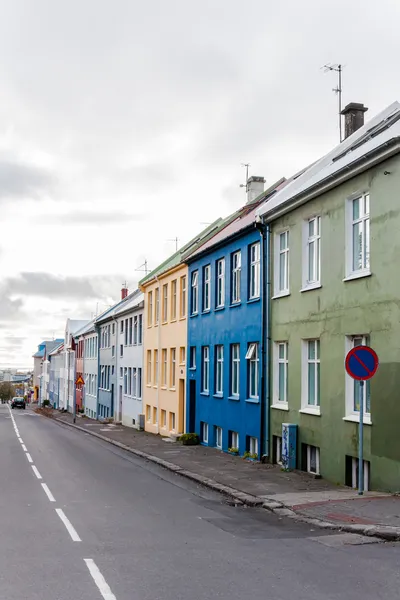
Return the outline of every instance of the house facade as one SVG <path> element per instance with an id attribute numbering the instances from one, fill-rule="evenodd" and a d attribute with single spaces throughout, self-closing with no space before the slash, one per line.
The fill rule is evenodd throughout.
<path id="1" fill-rule="evenodd" d="M 81 410 L 87 416 L 95 419 L 97 414 L 97 394 L 98 364 L 97 358 L 98 356 L 98 343 L 94 320 L 92 320 L 75 334 L 75 339 L 77 355 L 76 380 L 80 374 L 84 381 L 84 385 L 76 385 L 76 394 L 77 410 Z"/>
<path id="2" fill-rule="evenodd" d="M 264 448 L 268 427 L 268 412 L 265 408 L 265 396 L 262 389 L 263 355 L 262 277 L 263 249 L 260 233 L 255 225 L 255 210 L 284 183 L 283 179 L 263 194 L 265 179 L 252 176 L 247 182 L 248 202 L 229 219 L 229 223 L 211 239 L 186 258 L 189 268 L 188 347 L 187 384 L 187 431 L 199 433 L 202 444 L 213 446 L 225 451 L 231 450 L 242 455 L 246 452 L 256 459 L 265 454 Z"/>
<path id="3" fill-rule="evenodd" d="M 88 320 L 67 319 L 65 329 L 63 353 L 63 365 L 60 371 L 60 383 L 59 408 L 66 411 L 71 412 L 73 411 L 74 394 L 75 384 L 75 345 L 74 334 L 85 325 L 88 323 Z"/>
<path id="4" fill-rule="evenodd" d="M 271 431 L 271 453 L 276 461 L 280 460 L 282 423 L 297 424 L 297 467 L 338 483 L 356 487 L 358 466 L 358 434 L 360 410 L 360 392 L 364 395 L 364 470 L 365 488 L 398 491 L 400 487 L 400 446 L 397 441 L 397 425 L 400 419 L 400 407 L 397 401 L 400 375 L 399 312 L 400 282 L 394 270 L 400 251 L 398 197 L 400 185 L 400 105 L 395 103 L 357 131 L 347 130 L 344 142 L 305 171 L 259 210 L 257 218 L 265 228 L 270 242 L 271 262 L 270 278 L 272 289 L 270 305 L 271 370 L 272 374 L 269 392 Z M 370 345 L 378 355 L 380 363 L 376 375 L 360 389 L 359 383 L 352 380 L 345 372 L 345 358 L 348 351 L 358 345 Z M 352 105 L 351 110 L 364 112 L 362 105 Z M 361 122 L 360 114 L 353 121 Z"/>
<path id="5" fill-rule="evenodd" d="M 125 426 L 140 428 L 140 417 L 143 413 L 142 407 L 143 375 L 143 331 L 144 309 L 144 297 L 142 292 L 136 290 L 125 299 L 115 311 L 114 315 L 116 322 L 116 390 L 115 419 Z"/>
<path id="6" fill-rule="evenodd" d="M 145 315 L 144 330 L 144 364 L 143 407 L 145 418 L 145 431 L 171 437 L 185 432 L 186 356 L 187 332 L 188 267 L 183 261 L 184 253 L 194 249 L 216 230 L 222 219 L 219 219 L 143 279 L 139 284 L 144 296 Z"/>
<path id="7" fill-rule="evenodd" d="M 55 408 L 59 408 L 60 380 L 60 373 L 63 363 L 63 342 L 62 342 L 52 350 L 49 354 L 49 400 L 51 405 Z"/>

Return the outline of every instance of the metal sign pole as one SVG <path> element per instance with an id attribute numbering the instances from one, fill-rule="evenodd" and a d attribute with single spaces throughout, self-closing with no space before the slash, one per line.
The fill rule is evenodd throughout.
<path id="1" fill-rule="evenodd" d="M 363 496 L 364 488 L 364 480 L 363 457 L 363 423 L 364 401 L 364 381 L 360 380 L 360 401 L 359 432 L 359 462 L 358 485 L 358 494 Z"/>

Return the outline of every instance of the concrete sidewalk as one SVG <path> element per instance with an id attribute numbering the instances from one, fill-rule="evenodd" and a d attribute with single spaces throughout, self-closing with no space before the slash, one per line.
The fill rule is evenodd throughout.
<path id="1" fill-rule="evenodd" d="M 263 507 L 280 515 L 305 521 L 324 528 L 338 529 L 395 540 L 400 539 L 400 497 L 391 495 L 369 492 L 360 497 L 356 490 L 331 484 L 299 471 L 283 472 L 279 466 L 248 461 L 205 446 L 185 446 L 165 438 L 119 425 L 102 423 L 78 416 L 74 426 L 71 414 L 53 411 L 52 416 L 58 423 L 74 427 L 123 448 L 151 461 L 220 492 L 231 498 L 234 502 Z"/>

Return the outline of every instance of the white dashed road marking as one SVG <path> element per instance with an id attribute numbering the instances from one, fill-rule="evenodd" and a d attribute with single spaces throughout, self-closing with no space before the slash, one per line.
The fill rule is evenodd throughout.
<path id="1" fill-rule="evenodd" d="M 46 494 L 48 498 L 51 502 L 55 502 L 55 499 L 47 485 L 45 483 L 41 483 L 41 485 Z"/>
<path id="2" fill-rule="evenodd" d="M 55 509 L 62 522 L 63 522 L 73 541 L 77 542 L 81 542 L 81 540 L 79 536 L 74 528 L 62 510 L 63 509 Z"/>
<path id="3" fill-rule="evenodd" d="M 38 479 L 42 479 L 42 477 L 35 465 L 32 465 L 32 468 L 35 474 Z"/>
<path id="4" fill-rule="evenodd" d="M 116 596 L 112 592 L 106 581 L 100 571 L 93 559 L 84 559 L 85 562 L 93 579 L 95 582 L 104 600 L 116 600 Z"/>
<path id="5" fill-rule="evenodd" d="M 28 458 L 29 463 L 33 463 L 33 460 L 30 454 L 31 453 L 26 452 L 27 460 Z"/>

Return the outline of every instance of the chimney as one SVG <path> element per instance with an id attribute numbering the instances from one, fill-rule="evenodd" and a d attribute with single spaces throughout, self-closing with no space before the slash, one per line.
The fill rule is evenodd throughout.
<path id="1" fill-rule="evenodd" d="M 128 290 L 125 283 L 122 288 L 121 291 L 121 300 L 125 299 L 126 298 L 128 294 Z"/>
<path id="2" fill-rule="evenodd" d="M 247 203 L 251 202 L 257 197 L 264 192 L 264 188 L 265 180 L 263 177 L 257 176 L 250 176 L 247 181 L 246 192 L 247 190 Z"/>
<path id="3" fill-rule="evenodd" d="M 341 115 L 345 116 L 345 121 L 344 128 L 345 134 L 344 139 L 347 138 L 364 125 L 364 113 L 369 109 L 360 103 L 350 103 L 341 111 Z"/>

